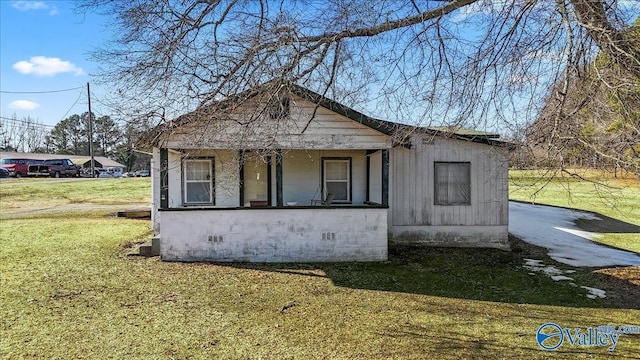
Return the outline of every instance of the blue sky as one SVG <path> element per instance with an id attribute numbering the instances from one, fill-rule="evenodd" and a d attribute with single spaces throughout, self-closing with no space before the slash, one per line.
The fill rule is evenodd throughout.
<path id="1" fill-rule="evenodd" d="M 0 116 L 6 118 L 16 115 L 18 119 L 29 116 L 43 124 L 54 125 L 71 114 L 80 114 L 87 111 L 86 83 L 92 81 L 92 74 L 96 69 L 96 64 L 89 60 L 89 51 L 95 46 L 105 41 L 110 35 L 104 31 L 104 20 L 94 15 L 86 16 L 74 13 L 74 3 L 67 1 L 10 1 L 0 0 L 0 92 Z M 99 104 L 99 100 L 103 92 L 98 86 L 91 84 L 92 111 L 98 115 L 108 115 L 108 110 Z M 79 88 L 74 90 L 54 93 L 32 93 L 36 92 L 52 91 Z"/>
<path id="2" fill-rule="evenodd" d="M 102 44 L 112 36 L 108 29 L 106 19 L 93 14 L 85 15 L 74 12 L 75 1 L 24 1 L 0 0 L 0 117 L 7 118 L 15 116 L 19 119 L 28 116 L 43 124 L 51 126 L 72 114 L 80 114 L 87 111 L 86 83 L 92 83 L 92 110 L 97 115 L 112 115 L 110 109 L 100 104 L 100 100 L 105 97 L 105 90 L 94 83 L 92 75 L 97 69 L 97 64 L 89 60 L 89 53 L 93 48 Z M 640 10 L 640 0 L 621 0 L 620 4 L 627 8 Z M 481 10 L 470 7 L 464 9 L 458 16 L 470 16 Z M 66 89 L 75 89 L 70 91 L 58 92 L 49 92 Z M 369 112 L 374 116 L 379 114 Z"/>

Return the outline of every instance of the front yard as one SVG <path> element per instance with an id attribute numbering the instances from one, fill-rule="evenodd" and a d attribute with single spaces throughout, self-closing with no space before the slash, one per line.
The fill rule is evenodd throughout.
<path id="1" fill-rule="evenodd" d="M 307 264 L 216 264 L 160 262 L 158 258 L 127 257 L 132 245 L 149 239 L 149 221 L 113 218 L 112 213 L 126 207 L 122 199 L 140 203 L 149 192 L 148 179 L 109 179 L 84 182 L 72 196 L 53 181 L 0 182 L 0 354 L 5 358 L 202 358 L 330 359 L 343 358 L 523 358 L 583 358 L 615 356 L 635 357 L 640 351 L 640 335 L 622 335 L 613 353 L 602 347 L 582 347 L 565 344 L 552 354 L 538 347 L 535 333 L 543 323 L 552 322 L 571 328 L 607 325 L 640 325 L 640 290 L 626 281 L 581 268 L 571 276 L 581 285 L 605 288 L 608 297 L 591 299 L 583 288 L 539 274 L 531 275 L 523 259 L 534 258 L 564 268 L 545 256 L 544 251 L 513 239 L 516 251 L 393 248 L 390 261 L 374 263 Z M 44 198 L 61 211 L 39 212 L 37 199 Z M 106 207 L 81 210 L 86 202 Z M 22 186 L 28 187 L 31 197 L 20 197 Z M 636 278 L 640 269 L 630 268 Z"/>

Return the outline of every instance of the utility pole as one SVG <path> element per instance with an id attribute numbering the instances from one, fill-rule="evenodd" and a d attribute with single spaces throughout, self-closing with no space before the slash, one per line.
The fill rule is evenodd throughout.
<path id="1" fill-rule="evenodd" d="M 89 122 L 89 149 L 91 160 L 91 177 L 95 176 L 94 154 L 93 147 L 93 121 L 92 116 L 91 107 L 90 86 L 88 81 L 87 83 L 88 108 Z"/>

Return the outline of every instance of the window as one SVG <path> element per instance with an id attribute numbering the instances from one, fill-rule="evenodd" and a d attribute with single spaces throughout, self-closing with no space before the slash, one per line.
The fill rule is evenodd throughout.
<path id="1" fill-rule="evenodd" d="M 183 184 L 184 204 L 214 204 L 214 192 L 213 159 L 187 159 L 183 161 Z"/>
<path id="2" fill-rule="evenodd" d="M 471 201 L 470 197 L 471 193 L 470 174 L 471 164 L 468 162 L 436 162 L 435 165 L 434 197 L 436 205 L 470 205 Z"/>
<path id="3" fill-rule="evenodd" d="M 326 200 L 327 194 L 333 194 L 333 202 L 341 203 L 347 203 L 351 202 L 351 158 L 322 158 L 323 174 L 323 196 Z"/>

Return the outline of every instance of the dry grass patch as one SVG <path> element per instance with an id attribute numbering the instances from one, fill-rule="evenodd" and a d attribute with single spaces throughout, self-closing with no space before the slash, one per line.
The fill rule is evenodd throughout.
<path id="1" fill-rule="evenodd" d="M 525 249 L 512 253 L 489 250 L 399 248 L 388 262 L 329 264 L 215 264 L 162 262 L 157 259 L 124 256 L 130 245 L 148 236 L 147 221 L 101 218 L 71 218 L 64 223 L 37 219 L 18 219 L 5 221 L 0 231 L 1 329 L 0 352 L 9 358 L 47 357 L 52 358 L 262 358 L 271 359 L 304 358 L 382 358 L 421 359 L 428 355 L 443 358 L 546 358 L 550 355 L 535 344 L 536 328 L 549 320 L 572 327 L 595 326 L 610 323 L 631 324 L 640 317 L 640 311 L 586 298 L 584 290 L 540 276 L 532 276 L 520 266 L 522 257 L 532 255 Z M 584 358 L 609 355 L 605 348 L 566 348 L 553 354 L 560 358 Z M 616 355 L 629 356 L 640 351 L 638 338 L 624 336 L 615 351 Z"/>
<path id="2" fill-rule="evenodd" d="M 516 252 L 470 249 L 394 249 L 389 262 L 322 264 L 229 264 L 167 263 L 158 259 L 125 256 L 132 246 L 150 237 L 148 221 L 106 217 L 103 211 L 40 214 L 31 218 L 11 217 L 2 220 L 0 238 L 0 355 L 10 359 L 33 358 L 204 359 L 219 358 L 242 359 L 470 359 L 478 358 L 545 359 L 551 356 L 567 359 L 601 357 L 633 357 L 640 353 L 640 337 L 623 335 L 613 354 L 602 348 L 580 348 L 567 345 L 552 354 L 539 348 L 534 337 L 539 325 L 552 321 L 567 327 L 636 324 L 640 316 L 637 303 L 639 296 L 589 300 L 584 289 L 540 275 L 532 275 L 522 266 L 524 257 L 534 257 L 561 267 L 546 257 L 544 250 L 517 242 Z M 577 269 L 576 278 L 580 285 L 597 286 L 604 284 L 588 270 Z M 614 287 L 605 289 L 614 295 Z"/>

